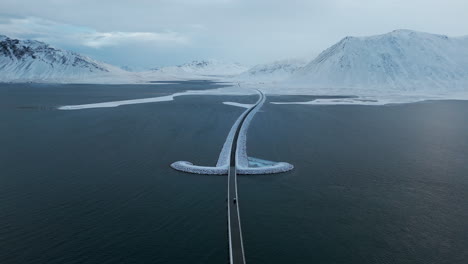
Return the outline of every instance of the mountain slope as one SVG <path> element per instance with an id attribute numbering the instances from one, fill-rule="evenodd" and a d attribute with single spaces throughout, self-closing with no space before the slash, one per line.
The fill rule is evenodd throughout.
<path id="1" fill-rule="evenodd" d="M 0 36 L 0 81 L 62 81 L 83 80 L 90 77 L 98 77 L 111 76 L 114 74 L 121 74 L 123 71 L 112 66 L 101 62 L 96 61 L 88 57 L 72 52 L 54 48 L 45 43 L 32 40 L 24 40 L 12 39 L 5 36 Z"/>
<path id="2" fill-rule="evenodd" d="M 397 30 L 386 34 L 368 37 L 347 37 L 323 52 L 315 59 L 303 68 L 299 70 L 292 76 L 291 81 L 317 87 L 336 87 L 387 88 L 404 89 L 464 87 L 468 82 L 468 42 L 466 37 L 452 38 L 446 36 L 405 30 Z"/>
<path id="3" fill-rule="evenodd" d="M 157 68 L 152 69 L 148 74 L 154 74 L 158 75 L 162 74 L 175 76 L 180 77 L 218 77 L 236 75 L 249 69 L 239 64 L 235 63 L 226 63 L 216 60 L 202 60 L 200 61 L 193 61 L 189 63 L 184 64 L 175 66 L 169 66 Z"/>
<path id="4" fill-rule="evenodd" d="M 246 81 L 263 81 L 267 82 L 272 81 L 280 81 L 290 77 L 293 73 L 307 64 L 306 60 L 292 59 L 284 60 L 277 61 L 270 63 L 257 65 L 245 72 L 236 77 L 236 79 Z"/>

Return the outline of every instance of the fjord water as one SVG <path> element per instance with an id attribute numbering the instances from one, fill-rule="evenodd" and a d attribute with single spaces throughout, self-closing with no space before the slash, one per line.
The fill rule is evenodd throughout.
<path id="1" fill-rule="evenodd" d="M 202 83 L 186 83 L 169 85 L 103 86 L 73 85 L 1 85 L 1 101 L 0 122 L 1 126 L 0 173 L 0 263 L 224 263 L 227 259 L 227 244 L 225 200 L 227 188 L 227 178 L 186 174 L 171 169 L 169 165 L 176 160 L 186 160 L 203 165 L 214 165 L 231 126 L 243 109 L 222 104 L 223 100 L 255 102 L 255 97 L 229 97 L 209 96 L 177 97 L 174 101 L 149 104 L 130 105 L 123 107 L 65 111 L 56 110 L 56 106 L 161 96 L 186 90 L 215 88 L 221 85 Z"/>
<path id="2" fill-rule="evenodd" d="M 175 82 L 170 84 L 109 86 L 103 85 L 68 85 L 0 84 L 0 263 L 227 263 L 226 177 L 194 175 L 174 171 L 169 166 L 173 161 L 186 160 L 202 165 L 214 165 L 226 136 L 233 123 L 244 109 L 222 104 L 224 100 L 253 104 L 257 96 L 177 96 L 174 101 L 75 111 L 58 111 L 56 106 L 162 96 L 186 90 L 216 88 L 223 84 L 203 82 Z M 248 135 L 248 154 L 257 158 L 289 162 L 295 165 L 295 170 L 285 174 L 257 176 L 240 176 L 239 181 L 240 211 L 246 257 L 248 263 L 465 263 L 468 258 L 468 203 L 468 122 L 468 101 L 434 101 L 411 104 L 380 106 L 338 106 L 274 105 L 267 102 L 253 120 Z M 304 97 L 269 96 L 270 101 L 309 101 Z"/>
<path id="3" fill-rule="evenodd" d="M 382 106 L 337 106 L 283 105 L 265 104 L 264 112 L 258 114 L 251 126 L 248 144 L 249 154 L 256 157 L 287 161 L 295 165 L 295 170 L 287 174 L 241 178 L 239 185 L 246 257 L 253 263 L 466 263 L 468 259 L 468 144 L 468 101 L 429 101 L 420 103 Z M 281 97 L 270 97 L 270 101 L 281 101 Z M 302 99 L 293 97 L 286 100 L 295 101 Z"/>

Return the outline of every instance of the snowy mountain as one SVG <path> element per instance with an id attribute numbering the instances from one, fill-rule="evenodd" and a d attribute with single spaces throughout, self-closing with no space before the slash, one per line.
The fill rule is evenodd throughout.
<path id="1" fill-rule="evenodd" d="M 150 81 L 170 80 L 203 79 L 228 76 L 238 74 L 247 70 L 247 68 L 238 64 L 232 63 L 223 63 L 215 60 L 197 61 L 177 66 L 164 67 L 143 72 L 140 72 L 127 66 L 117 67 L 94 60 L 88 57 L 74 52 L 58 49 L 40 41 L 30 40 L 23 40 L 13 39 L 0 35 L 0 82 L 62 82 L 69 83 L 73 82 L 80 83 L 142 83 Z"/>
<path id="2" fill-rule="evenodd" d="M 192 78 L 203 77 L 222 77 L 227 76 L 236 75 L 243 72 L 247 70 L 248 68 L 237 63 L 226 63 L 216 60 L 202 60 L 200 61 L 193 61 L 189 63 L 184 64 L 175 66 L 169 66 L 157 68 L 153 68 L 148 74 L 176 76 L 181 78 L 185 77 L 187 78 L 194 77 Z"/>
<path id="3" fill-rule="evenodd" d="M 124 71 L 113 66 L 100 62 L 94 60 L 88 57 L 72 52 L 54 48 L 47 44 L 39 41 L 31 40 L 23 40 L 13 39 L 0 35 L 0 82 L 11 81 L 37 81 L 60 82 L 82 81 L 91 78 L 112 78 L 116 76 L 121 75 Z"/>
<path id="4" fill-rule="evenodd" d="M 310 87 L 331 87 L 345 88 L 350 87 L 373 88 L 387 88 L 409 90 L 413 90 L 421 88 L 464 88 L 468 82 L 468 37 L 450 37 L 407 30 L 397 30 L 386 34 L 367 37 L 347 37 L 321 53 L 318 57 L 305 66 L 294 73 L 290 80 L 292 82 L 306 84 Z"/>
<path id="5" fill-rule="evenodd" d="M 307 60 L 295 59 L 289 59 L 285 60 L 276 61 L 271 63 L 257 65 L 245 72 L 236 77 L 236 79 L 244 81 L 255 81 L 270 82 L 280 81 L 285 79 L 289 77 L 295 72 L 307 64 Z"/>

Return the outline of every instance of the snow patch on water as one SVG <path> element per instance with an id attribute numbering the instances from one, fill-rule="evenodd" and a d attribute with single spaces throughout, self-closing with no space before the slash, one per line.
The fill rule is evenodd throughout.
<path id="1" fill-rule="evenodd" d="M 299 102 L 271 102 L 271 104 L 293 104 L 314 105 L 385 105 L 391 103 L 393 103 L 389 100 L 366 99 L 360 98 L 325 98 L 321 99 L 316 99 L 311 101 Z"/>
<path id="2" fill-rule="evenodd" d="M 447 95 L 440 94 L 438 95 L 419 95 L 415 94 L 409 95 L 394 94 L 390 95 L 382 95 L 360 96 L 353 97 L 347 98 L 321 98 L 309 101 L 297 102 L 269 102 L 272 104 L 290 104 L 313 105 L 362 105 L 379 106 L 393 104 L 397 104 L 414 103 L 431 100 L 468 100 L 468 94 L 458 93 L 459 94 Z"/>
<path id="3" fill-rule="evenodd" d="M 255 105 L 251 104 L 246 104 L 234 102 L 223 102 L 223 104 L 228 105 L 244 108 L 248 108 L 247 109 L 252 107 L 253 106 Z"/>
<path id="4" fill-rule="evenodd" d="M 76 105 L 62 106 L 57 108 L 60 110 L 77 110 L 81 109 L 100 108 L 116 107 L 124 105 L 136 104 L 149 103 L 157 102 L 170 101 L 174 100 L 174 96 L 178 96 L 175 94 L 173 95 L 165 96 L 140 99 L 128 100 L 117 101 L 98 103 Z"/>

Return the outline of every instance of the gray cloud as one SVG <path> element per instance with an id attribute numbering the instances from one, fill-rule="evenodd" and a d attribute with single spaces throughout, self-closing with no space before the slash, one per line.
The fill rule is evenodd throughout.
<path id="1" fill-rule="evenodd" d="M 451 35 L 466 35 L 468 0 L 414 0 L 410 1 L 396 0 L 281 0 L 130 0 L 60 0 L 2 0 L 0 5 L 1 12 L 21 18 L 33 18 L 51 22 L 54 30 L 62 25 L 66 30 L 72 31 L 68 27 L 85 30 L 80 37 L 86 41 L 78 42 L 81 46 L 66 40 L 59 41 L 60 35 L 70 36 L 64 33 L 57 34 L 53 42 L 64 47 L 81 51 L 98 58 L 113 63 L 121 64 L 126 62 L 146 66 L 179 63 L 192 59 L 215 58 L 251 64 L 290 57 L 312 57 L 328 46 L 348 35 L 369 35 L 385 33 L 395 29 L 402 28 Z M 9 33 L 23 36 L 34 36 L 34 32 L 21 32 L 20 28 L 12 26 L 6 29 L 0 26 L 0 35 Z M 36 37 L 45 39 L 47 34 L 37 34 L 42 31 L 47 32 L 47 27 L 36 31 Z M 2 17 L 0 23 L 5 25 Z M 97 53 L 96 47 L 100 47 Z"/>
<path id="2" fill-rule="evenodd" d="M 63 24 L 45 19 L 34 17 L 26 17 L 22 18 L 16 17 L 4 17 L 0 22 L 0 32 L 13 37 L 29 37 L 48 42 L 72 44 L 71 43 L 97 48 L 109 46 L 117 46 L 124 43 L 141 42 L 162 43 L 183 44 L 188 42 L 188 39 L 179 33 L 170 31 L 162 32 L 122 32 L 118 31 L 106 32 L 99 32 L 94 29 L 67 24 Z"/>

